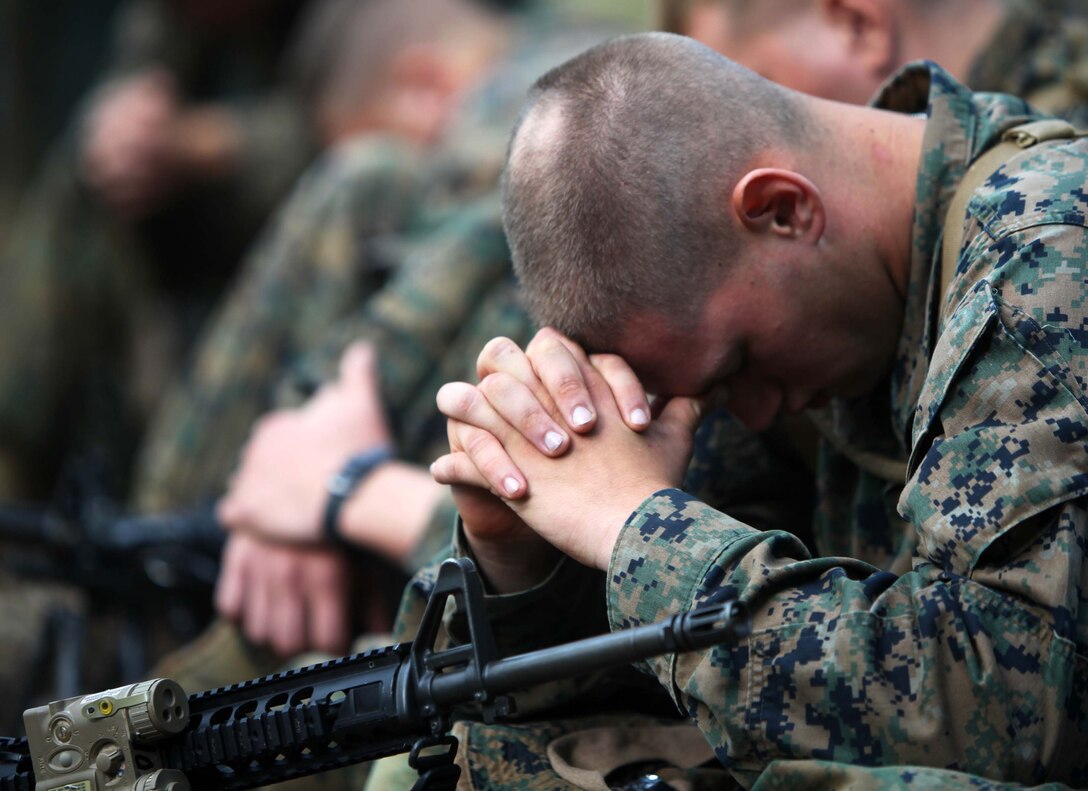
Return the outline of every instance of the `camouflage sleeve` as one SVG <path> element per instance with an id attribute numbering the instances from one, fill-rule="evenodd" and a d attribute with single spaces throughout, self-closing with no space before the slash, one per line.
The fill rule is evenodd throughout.
<path id="1" fill-rule="evenodd" d="M 269 89 L 245 100 L 225 100 L 223 107 L 235 123 L 241 134 L 238 156 L 227 185 L 230 200 L 227 204 L 245 227 L 258 227 L 288 191 L 319 148 L 314 129 L 302 100 L 295 90 L 285 87 Z"/>
<path id="2" fill-rule="evenodd" d="M 134 496 L 140 509 L 159 510 L 183 507 L 218 495 L 254 420 L 271 407 L 274 386 L 289 363 L 318 343 L 330 323 L 372 294 L 385 277 L 385 264 L 372 242 L 404 225 L 417 193 L 418 154 L 394 139 L 368 138 L 330 152 L 307 173 L 246 260 L 238 282 L 199 341 L 192 366 L 153 417 L 143 445 Z"/>

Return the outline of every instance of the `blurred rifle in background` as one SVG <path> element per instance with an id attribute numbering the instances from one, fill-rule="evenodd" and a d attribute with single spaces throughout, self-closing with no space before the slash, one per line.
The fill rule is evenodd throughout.
<path id="1" fill-rule="evenodd" d="M 8 578 L 52 582 L 75 589 L 85 602 L 85 607 L 56 606 L 49 612 L 33 666 L 41 668 L 51 664 L 52 678 L 45 694 L 65 697 L 86 688 L 87 642 L 98 638 L 89 627 L 92 619 L 102 615 L 116 618 L 116 670 L 107 675 L 122 679 L 138 679 L 147 673 L 149 632 L 151 625 L 160 625 L 179 641 L 194 638 L 210 619 L 224 533 L 216 521 L 212 503 L 187 513 L 143 516 L 126 515 L 114 500 L 104 494 L 95 470 L 88 465 L 71 465 L 52 504 L 0 504 L 0 567 Z M 26 696 L 34 696 L 33 684 L 27 683 Z M 109 656 L 96 647 L 95 657 Z"/>

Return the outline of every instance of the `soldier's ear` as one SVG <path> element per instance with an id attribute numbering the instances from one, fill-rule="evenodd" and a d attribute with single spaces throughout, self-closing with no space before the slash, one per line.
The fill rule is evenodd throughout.
<path id="1" fill-rule="evenodd" d="M 776 168 L 760 168 L 748 172 L 737 182 L 732 194 L 732 209 L 742 227 L 755 234 L 815 244 L 823 235 L 826 224 L 826 211 L 819 188 L 806 177 L 793 171 Z"/>
<path id="2" fill-rule="evenodd" d="M 820 11 L 832 27 L 842 36 L 845 43 L 845 50 L 865 72 L 879 82 L 896 69 L 900 35 L 899 21 L 889 0 L 819 0 Z"/>

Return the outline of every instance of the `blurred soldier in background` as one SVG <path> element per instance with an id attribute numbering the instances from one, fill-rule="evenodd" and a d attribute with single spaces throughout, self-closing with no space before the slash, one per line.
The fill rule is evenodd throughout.
<path id="1" fill-rule="evenodd" d="M 308 172 L 249 257 L 237 288 L 202 340 L 194 364 L 154 423 L 143 453 L 135 500 L 142 509 L 176 509 L 221 495 L 245 445 L 220 515 L 231 532 L 219 583 L 218 604 L 245 632 L 224 621 L 155 669 L 195 691 L 272 671 L 288 656 L 304 650 L 344 652 L 354 631 L 352 557 L 321 535 L 330 478 L 352 456 L 384 445 L 392 451 L 345 501 L 335 527 L 343 539 L 410 571 L 448 541 L 449 511 L 439 507 L 444 493 L 423 467 L 446 446 L 433 394 L 448 375 L 470 376 L 478 345 L 495 331 L 527 339 L 530 324 L 515 300 L 496 189 L 508 132 L 526 89 L 537 74 L 605 35 L 597 30 L 576 34 L 569 18 L 531 4 L 512 13 L 479 0 L 371 0 L 366 5 L 330 0 L 312 18 L 309 62 L 323 87 L 313 95 L 326 135 L 337 144 Z M 299 398 L 323 380 L 326 384 L 302 406 Z M 286 544 L 301 532 L 309 539 Z"/>
<path id="2" fill-rule="evenodd" d="M 1088 4 L 1078 0 L 762 0 L 658 0 L 659 22 L 663 30 L 690 36 L 776 82 L 820 97 L 860 104 L 868 101 L 888 76 L 913 59 L 933 60 L 974 90 L 1006 93 L 1024 98 L 1043 111 L 1066 118 L 1078 126 L 1088 125 Z"/>
<path id="3" fill-rule="evenodd" d="M 347 559 L 338 547 L 318 546 L 328 480 L 350 456 L 378 445 L 396 446 L 392 457 L 379 466 L 344 505 L 338 526 L 343 536 L 410 570 L 422 563 L 445 538 L 445 530 L 426 531 L 442 492 L 423 467 L 445 447 L 445 435 L 433 401 L 445 371 L 471 373 L 476 347 L 492 328 L 525 338 L 530 326 L 513 295 L 496 191 L 505 141 L 525 89 L 536 75 L 604 33 L 575 34 L 565 21 L 533 6 L 511 16 L 476 0 L 422 0 L 413 4 L 373 0 L 369 9 L 354 12 L 389 31 L 419 15 L 443 22 L 420 21 L 400 56 L 391 60 L 387 107 L 425 105 L 416 116 L 442 120 L 423 136 L 391 121 L 377 128 L 351 122 L 362 133 L 332 151 L 310 171 L 251 257 L 243 282 L 202 343 L 194 368 L 164 412 L 145 451 L 140 504 L 147 509 L 175 508 L 220 495 L 256 418 L 276 404 L 290 406 L 316 382 L 330 380 L 308 403 L 258 420 L 220 513 L 231 533 L 220 583 L 220 608 L 240 621 L 254 642 L 269 644 L 282 656 L 306 649 L 345 650 L 350 634 Z M 218 628 L 192 650 L 160 667 L 195 690 L 268 670 L 269 664 L 239 665 L 235 634 Z M 283 547 L 275 541 L 310 530 L 307 547 Z M 359 337 L 369 341 L 373 352 L 346 349 Z M 329 9 L 343 11 L 344 3 L 330 0 Z"/>
<path id="4" fill-rule="evenodd" d="M 103 473 L 94 475 L 115 498 L 127 493 L 130 461 L 143 423 L 157 402 L 162 386 L 235 271 L 236 261 L 260 223 L 310 157 L 314 144 L 309 114 L 290 78 L 290 40 L 303 0 L 246 0 L 224 3 L 201 0 L 129 0 L 118 13 L 110 69 L 87 100 L 68 134 L 56 143 L 23 200 L 0 258 L 0 485 L 0 498 L 52 495 L 61 468 L 78 456 Z M 9 578 L 0 577 L 4 671 L 0 684 L 16 710 L 49 670 L 52 651 L 45 626 L 57 613 L 94 617 L 107 631 L 96 635 L 100 647 L 116 643 L 110 614 L 84 612 L 87 600 L 75 592 Z M 102 651 L 86 667 L 85 683 L 96 686 L 116 681 L 116 655 Z"/>
<path id="5" fill-rule="evenodd" d="M 112 65 L 69 135 L 57 145 L 23 201 L 0 263 L 1 325 L 6 342 L 0 350 L 0 495 L 48 495 L 63 459 L 78 454 L 102 458 L 114 495 L 126 492 L 131 455 L 142 424 L 161 393 L 162 385 L 233 273 L 237 259 L 268 212 L 312 154 L 313 136 L 304 106 L 285 76 L 288 41 L 303 0 L 246 0 L 227 4 L 200 0 L 132 0 L 119 13 Z"/>
<path id="6" fill-rule="evenodd" d="M 335 321 L 393 279 L 411 239 L 426 236 L 449 216 L 460 214 L 468 201 L 495 188 L 502 145 L 496 133 L 456 129 L 455 112 L 508 46 L 510 19 L 480 0 L 421 0 L 417 2 L 330 0 L 317 5 L 302 38 L 307 82 L 329 151 L 310 168 L 247 257 L 240 280 L 202 338 L 193 362 L 152 424 L 140 460 L 133 502 L 142 511 L 174 510 L 219 496 L 255 419 L 272 406 L 278 378 L 300 355 L 318 344 Z"/>

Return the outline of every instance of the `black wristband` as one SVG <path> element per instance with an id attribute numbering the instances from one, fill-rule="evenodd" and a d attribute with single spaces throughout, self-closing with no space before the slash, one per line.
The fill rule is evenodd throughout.
<path id="1" fill-rule="evenodd" d="M 340 533 L 338 525 L 339 516 L 344 502 L 355 490 L 366 476 L 376 467 L 394 457 L 391 447 L 381 445 L 350 457 L 343 467 L 329 480 L 328 487 L 329 495 L 324 512 L 322 524 L 323 537 L 329 543 L 342 546 L 351 544 Z"/>

